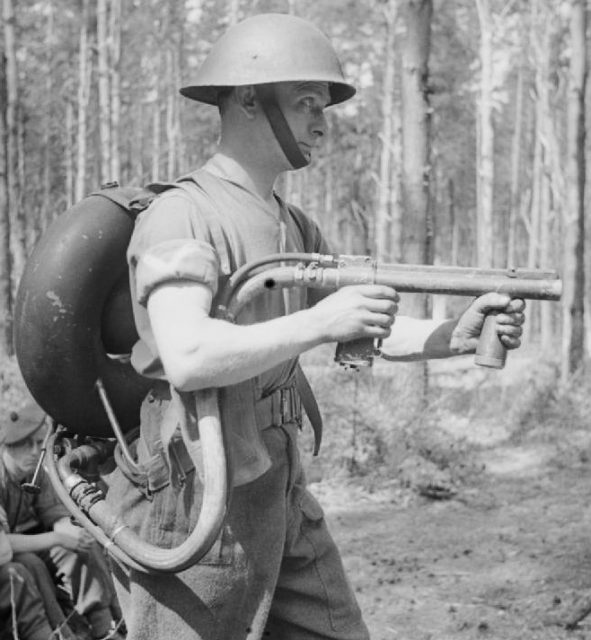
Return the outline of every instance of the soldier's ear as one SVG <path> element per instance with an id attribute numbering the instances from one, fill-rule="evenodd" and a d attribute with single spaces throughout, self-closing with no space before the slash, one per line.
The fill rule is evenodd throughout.
<path id="1" fill-rule="evenodd" d="M 235 97 L 238 104 L 241 109 L 250 119 L 254 118 L 259 107 L 258 101 L 256 95 L 255 89 L 253 85 L 247 85 L 243 86 L 235 87 Z"/>

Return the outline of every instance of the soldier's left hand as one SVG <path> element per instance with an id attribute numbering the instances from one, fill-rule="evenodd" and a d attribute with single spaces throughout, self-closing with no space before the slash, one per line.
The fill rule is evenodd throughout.
<path id="1" fill-rule="evenodd" d="M 521 299 L 511 299 L 508 295 L 491 292 L 478 297 L 461 316 L 453 332 L 450 344 L 451 350 L 457 353 L 466 353 L 473 352 L 476 348 L 486 315 L 492 311 L 498 311 L 496 318 L 496 330 L 503 345 L 508 349 L 514 349 L 520 346 L 521 342 L 522 328 L 525 318 L 524 314 L 525 302 Z"/>

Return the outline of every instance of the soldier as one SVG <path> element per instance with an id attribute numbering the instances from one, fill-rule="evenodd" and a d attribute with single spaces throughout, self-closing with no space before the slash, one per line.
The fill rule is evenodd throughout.
<path id="1" fill-rule="evenodd" d="M 73 524 L 66 509 L 58 500 L 45 473 L 39 474 L 39 492 L 29 493 L 24 490 L 23 483 L 30 480 L 36 467 L 47 431 L 46 414 L 31 400 L 23 409 L 4 416 L 0 438 L 0 510 L 15 561 L 25 566 L 33 576 L 38 574 L 40 557 L 57 578 L 62 581 L 78 612 L 86 618 L 94 638 L 103 638 L 109 634 L 113 625 L 110 603 L 114 596 L 114 591 L 102 552 L 91 536 L 83 529 Z M 57 614 L 52 606 L 51 614 Z"/>
<path id="2" fill-rule="evenodd" d="M 115 573 L 130 640 L 157 638 L 235 640 L 268 638 L 276 640 L 361 640 L 369 636 L 318 503 L 307 490 L 296 445 L 301 406 L 295 384 L 296 360 L 301 353 L 323 343 L 361 338 L 383 339 L 383 350 L 393 358 L 443 357 L 473 351 L 487 310 L 498 309 L 497 332 L 508 349 L 519 346 L 524 302 L 492 293 L 477 299 L 460 319 L 446 322 L 404 321 L 393 325 L 399 295 L 389 286 L 367 285 L 345 287 L 325 297 L 303 291 L 273 292 L 252 301 L 234 324 L 209 317 L 221 283 L 243 263 L 281 251 L 330 253 L 318 227 L 298 209 L 283 202 L 273 188 L 279 174 L 308 165 L 328 131 L 324 110 L 351 98 L 356 91 L 344 78 L 335 53 L 327 38 L 309 22 L 289 15 L 262 14 L 231 27 L 213 47 L 191 85 L 180 90 L 185 97 L 219 108 L 221 131 L 217 153 L 191 176 L 197 185 L 193 190 L 173 189 L 160 196 L 138 219 L 128 252 L 135 321 L 140 337 L 131 357 L 135 369 L 156 382 L 142 408 L 137 464 L 146 471 L 143 479 L 122 466 L 114 474 L 107 499 L 129 526 L 153 543 L 172 547 L 184 539 L 198 515 L 201 497 L 200 473 L 184 463 L 186 455 L 169 456 L 163 449 L 164 431 L 182 420 L 183 405 L 177 398 L 203 388 L 220 387 L 222 420 L 228 436 L 234 482 L 233 499 L 220 537 L 202 561 L 177 575 L 152 575 L 120 570 Z M 167 478 L 162 476 L 164 461 L 170 464 Z"/>
<path id="3" fill-rule="evenodd" d="M 9 640 L 15 637 L 19 637 L 23 640 L 48 640 L 52 634 L 52 628 L 49 623 L 43 601 L 33 578 L 22 564 L 12 562 L 12 550 L 3 524 L 0 519 L 0 640 Z"/>

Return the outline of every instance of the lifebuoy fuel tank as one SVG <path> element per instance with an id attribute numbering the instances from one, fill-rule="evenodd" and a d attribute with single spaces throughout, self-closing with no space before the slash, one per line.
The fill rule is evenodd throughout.
<path id="1" fill-rule="evenodd" d="M 43 235 L 28 260 L 17 292 L 14 323 L 16 356 L 25 382 L 36 401 L 56 422 L 77 433 L 98 437 L 113 437 L 113 432 L 96 388 L 97 379 L 101 379 L 123 431 L 128 431 L 138 425 L 141 402 L 152 383 L 135 372 L 125 355 L 130 353 L 137 336 L 133 320 L 126 261 L 126 252 L 134 224 L 133 202 L 142 203 L 155 195 L 147 189 L 125 188 L 114 185 L 88 196 L 56 218 Z"/>

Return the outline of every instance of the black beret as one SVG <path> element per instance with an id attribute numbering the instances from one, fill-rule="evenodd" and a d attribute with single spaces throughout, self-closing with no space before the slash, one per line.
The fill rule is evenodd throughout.
<path id="1" fill-rule="evenodd" d="M 11 411 L 2 420 L 2 429 L 0 435 L 0 443 L 7 445 L 11 445 L 16 444 L 24 440 L 38 430 L 44 423 L 47 415 L 35 402 L 28 402 L 22 409 Z"/>

